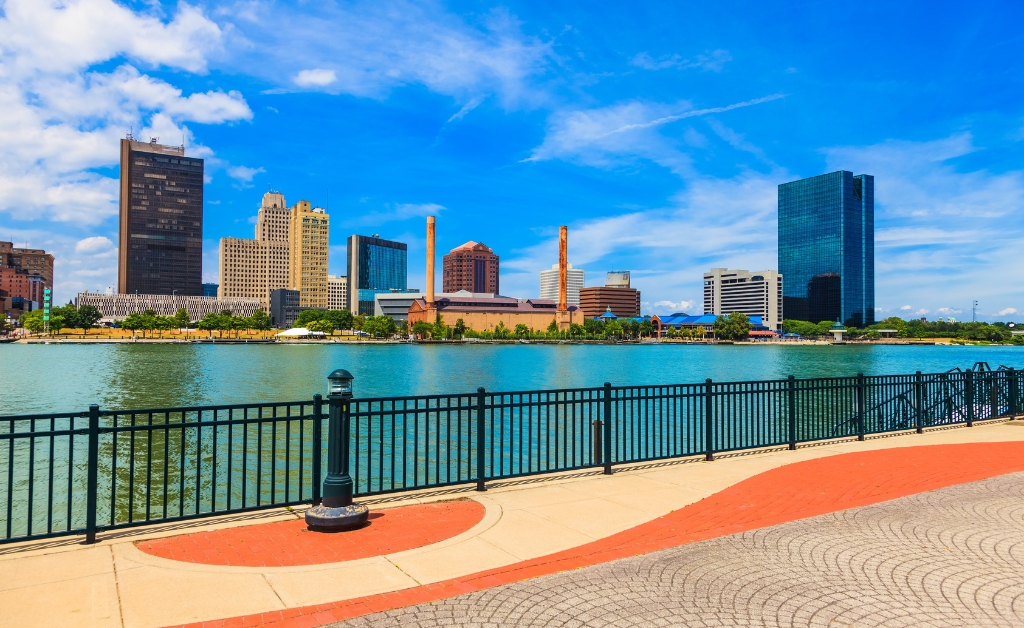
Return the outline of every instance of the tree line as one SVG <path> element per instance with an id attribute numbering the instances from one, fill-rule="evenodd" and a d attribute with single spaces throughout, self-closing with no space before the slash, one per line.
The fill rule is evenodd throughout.
<path id="1" fill-rule="evenodd" d="M 1012 323 L 997 322 L 993 323 L 976 322 L 924 321 L 917 319 L 904 320 L 898 317 L 889 317 L 872 325 L 861 328 L 845 326 L 847 338 L 874 340 L 884 337 L 881 330 L 894 330 L 896 338 L 950 338 L 956 341 L 1011 343 L 1017 345 L 1024 345 L 1024 337 L 1011 334 L 1017 327 Z M 794 333 L 807 338 L 829 337 L 834 321 L 822 321 L 817 323 L 795 320 L 784 320 L 782 329 L 788 333 Z"/>

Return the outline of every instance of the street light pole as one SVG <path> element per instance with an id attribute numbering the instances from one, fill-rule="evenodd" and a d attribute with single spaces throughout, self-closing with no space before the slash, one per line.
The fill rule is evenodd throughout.
<path id="1" fill-rule="evenodd" d="M 322 502 L 306 511 L 305 519 L 310 531 L 332 532 L 354 529 L 366 524 L 369 512 L 366 506 L 353 502 L 354 486 L 348 471 L 349 461 L 350 405 L 352 397 L 352 376 L 347 370 L 339 369 L 329 375 L 328 473 L 322 484 Z M 318 450 L 313 455 L 322 455 Z"/>

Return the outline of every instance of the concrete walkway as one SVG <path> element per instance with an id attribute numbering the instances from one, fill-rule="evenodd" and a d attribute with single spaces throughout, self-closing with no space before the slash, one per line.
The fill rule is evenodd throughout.
<path id="1" fill-rule="evenodd" d="M 141 540 L 204 530 L 295 519 L 301 511 L 278 511 L 101 535 L 99 544 L 82 546 L 78 538 L 0 547 L 0 626 L 118 626 L 150 628 L 236 617 L 265 618 L 305 617 L 304 626 L 332 622 L 330 614 L 315 618 L 309 608 L 351 599 L 403 591 L 423 592 L 454 580 L 572 550 L 646 524 L 764 472 L 790 464 L 845 453 L 905 447 L 959 443 L 1024 441 L 1024 422 L 1013 421 L 871 439 L 806 446 L 794 451 L 781 450 L 720 456 L 713 464 L 691 459 L 617 467 L 613 477 L 590 472 L 494 483 L 485 494 L 459 489 L 376 500 L 375 509 L 470 496 L 486 508 L 483 520 L 464 533 L 425 547 L 347 562 L 287 567 L 237 567 L 204 565 L 161 558 L 142 552 L 134 544 Z"/>

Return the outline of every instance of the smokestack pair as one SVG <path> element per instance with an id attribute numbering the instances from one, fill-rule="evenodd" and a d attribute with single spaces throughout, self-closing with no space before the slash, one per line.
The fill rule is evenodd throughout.
<path id="1" fill-rule="evenodd" d="M 435 243 L 436 221 L 435 216 L 428 216 L 426 220 L 427 231 L 426 236 L 427 259 L 426 264 L 426 304 L 432 304 L 435 299 L 434 287 L 435 263 Z M 558 311 L 567 312 L 567 226 L 560 226 L 559 233 L 559 288 Z"/>

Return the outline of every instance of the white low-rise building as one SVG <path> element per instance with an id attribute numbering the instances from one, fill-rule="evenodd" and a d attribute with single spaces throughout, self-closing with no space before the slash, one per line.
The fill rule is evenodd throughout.
<path id="1" fill-rule="evenodd" d="M 704 314 L 725 315 L 735 312 L 740 312 L 749 316 L 760 316 L 765 326 L 772 330 L 780 330 L 783 319 L 783 276 L 775 270 L 752 271 L 715 268 L 704 274 Z"/>
<path id="2" fill-rule="evenodd" d="M 168 295 L 127 294 L 107 294 L 80 292 L 75 300 L 77 308 L 86 305 L 95 306 L 101 314 L 103 322 L 119 322 L 131 314 L 152 310 L 159 316 L 173 316 L 180 309 L 184 308 L 189 314 L 191 321 L 200 321 L 208 314 L 229 310 L 234 316 L 245 317 L 253 315 L 257 309 L 262 309 L 261 299 L 257 298 L 233 297 L 215 297 Z"/>

